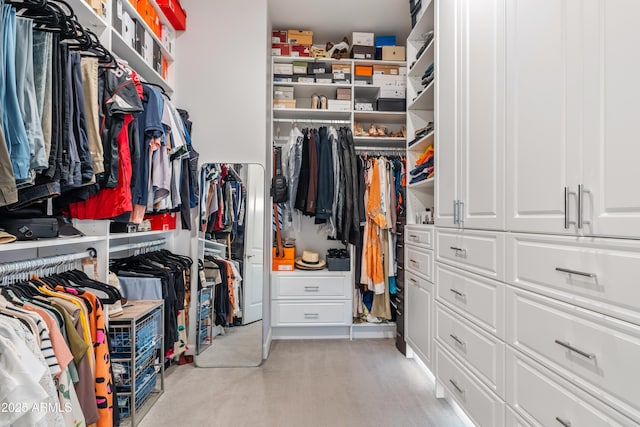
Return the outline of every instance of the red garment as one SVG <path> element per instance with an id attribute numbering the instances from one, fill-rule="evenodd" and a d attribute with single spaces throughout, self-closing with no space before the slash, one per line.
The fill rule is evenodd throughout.
<path id="1" fill-rule="evenodd" d="M 79 219 L 94 219 L 92 220 L 112 218 L 132 211 L 132 200 L 131 185 L 132 167 L 130 150 L 129 145 L 129 136 L 128 127 L 133 118 L 133 114 L 126 114 L 124 117 L 124 125 L 117 138 L 118 146 L 118 182 L 116 188 L 106 188 L 101 190 L 95 195 L 91 197 L 86 201 L 71 204 L 69 208 L 72 217 Z"/>

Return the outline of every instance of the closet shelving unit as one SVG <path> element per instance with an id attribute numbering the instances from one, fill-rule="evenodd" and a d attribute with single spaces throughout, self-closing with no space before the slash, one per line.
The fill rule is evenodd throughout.
<path id="1" fill-rule="evenodd" d="M 175 52 L 167 47 L 162 41 L 149 27 L 129 0 L 108 0 L 105 6 L 104 14 L 97 14 L 85 0 L 68 0 L 69 5 L 73 8 L 81 23 L 95 32 L 104 46 L 121 60 L 127 62 L 136 72 L 143 81 L 159 85 L 168 93 L 173 93 L 173 80 L 172 65 L 175 59 Z M 131 46 L 125 40 L 114 26 L 115 13 L 126 12 L 137 21 L 160 47 L 163 58 L 168 62 L 168 78 L 166 79 Z M 172 28 L 168 20 L 158 5 L 157 0 L 150 0 L 150 3 L 158 13 L 162 25 L 167 25 Z"/>
<path id="2" fill-rule="evenodd" d="M 396 336 L 396 322 L 380 323 L 353 323 L 352 311 L 353 277 L 353 265 L 350 272 L 309 271 L 273 272 L 271 281 L 272 315 L 273 337 L 300 338 L 329 337 L 338 338 L 391 338 Z M 360 123 L 366 131 L 371 123 L 394 132 L 406 125 L 407 111 L 362 111 L 354 109 L 354 101 L 358 98 L 377 99 L 380 86 L 355 84 L 355 65 L 395 65 L 406 68 L 406 61 L 389 61 L 273 56 L 272 61 L 272 71 L 275 64 L 303 61 L 311 63 L 348 64 L 351 68 L 351 83 L 322 83 L 278 82 L 272 79 L 272 95 L 274 86 L 294 87 L 295 108 L 272 108 L 272 137 L 275 145 L 287 144 L 290 129 L 296 124 L 300 128 L 326 125 L 349 126 L 353 131 L 355 123 Z M 354 136 L 355 150 L 405 150 L 406 138 L 360 136 Z M 350 106 L 349 110 L 323 110 L 310 108 L 312 94 L 325 95 L 329 99 L 336 99 L 337 88 L 351 88 Z M 311 230 L 296 236 L 298 246 L 302 247 L 312 239 L 315 246 L 335 247 L 339 242 L 318 243 L 323 237 Z M 319 249 L 320 255 L 324 258 L 326 250 Z M 352 250 L 352 260 L 356 254 Z M 310 227 L 314 225 L 304 223 Z"/>
<path id="3" fill-rule="evenodd" d="M 407 39 L 407 60 L 410 67 L 407 74 L 407 140 L 406 145 L 407 155 L 407 213 L 404 243 L 405 256 L 404 309 L 404 337 L 398 337 L 397 341 L 398 349 L 403 348 L 406 341 L 406 357 L 417 357 L 428 367 L 432 367 L 433 355 L 432 340 L 434 332 L 434 294 L 435 290 L 433 273 L 434 269 L 434 225 L 423 223 L 427 208 L 433 210 L 435 198 L 437 171 L 435 176 L 420 182 L 410 184 L 411 177 L 408 173 L 414 168 L 416 161 L 430 146 L 435 147 L 438 130 L 436 114 L 438 79 L 437 56 L 437 41 L 434 37 L 418 57 L 418 53 L 425 43 L 427 32 L 435 30 L 435 0 L 422 1 L 422 12 Z M 423 72 L 434 63 L 434 79 L 425 87 L 421 83 Z M 416 131 L 427 126 L 430 121 L 434 123 L 434 130 L 413 143 Z"/>

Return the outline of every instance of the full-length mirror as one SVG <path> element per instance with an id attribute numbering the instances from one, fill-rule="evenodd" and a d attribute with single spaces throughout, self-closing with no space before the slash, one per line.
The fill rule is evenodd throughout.
<path id="1" fill-rule="evenodd" d="M 265 172 L 263 166 L 255 164 L 204 163 L 200 171 L 201 179 L 199 249 L 199 273 L 197 303 L 197 345 L 195 362 L 198 367 L 230 367 L 259 366 L 262 361 L 262 336 L 264 269 L 264 240 Z"/>

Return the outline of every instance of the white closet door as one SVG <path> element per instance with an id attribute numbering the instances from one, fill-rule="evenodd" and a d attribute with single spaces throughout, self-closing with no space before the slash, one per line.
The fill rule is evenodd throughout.
<path id="1" fill-rule="evenodd" d="M 640 80 L 638 74 L 640 67 L 640 2 L 636 0 L 585 0 L 584 46 L 585 68 L 584 82 L 585 88 L 585 110 L 583 143 L 584 167 L 584 220 L 584 233 L 605 236 L 640 237 L 640 192 L 638 188 L 638 160 L 640 156 L 640 144 L 638 140 L 640 112 Z"/>
<path id="2" fill-rule="evenodd" d="M 459 76 L 457 72 L 459 61 L 459 29 L 458 8 L 459 0 L 443 0 L 437 2 L 436 15 L 436 61 L 435 65 L 436 79 L 436 118 L 435 122 L 436 134 L 435 165 L 436 176 L 435 187 L 435 225 L 443 227 L 458 227 L 454 222 L 454 202 L 459 198 L 457 192 L 459 172 L 458 151 L 459 129 Z"/>
<path id="3" fill-rule="evenodd" d="M 509 230 L 555 233 L 575 233 L 577 229 L 574 224 L 565 230 L 565 204 L 564 190 L 567 186 L 574 194 L 569 196 L 568 216 L 571 221 L 576 221 L 577 207 L 575 193 L 577 189 L 580 162 L 578 145 L 580 100 L 581 40 L 579 40 L 580 0 L 507 0 L 506 22 L 507 26 L 507 99 L 506 104 L 507 126 L 507 224 Z"/>
<path id="4" fill-rule="evenodd" d="M 463 228 L 505 230 L 504 202 L 505 96 L 505 26 L 504 22 L 505 0 L 461 0 L 462 18 L 462 66 L 460 71 L 462 80 L 462 133 L 460 138 L 461 160 L 461 217 Z"/>
<path id="5" fill-rule="evenodd" d="M 405 286 L 406 298 L 405 307 L 407 315 L 406 320 L 406 340 L 413 350 L 419 355 L 421 360 L 429 367 L 431 367 L 433 346 L 432 327 L 433 316 L 432 313 L 433 289 L 431 286 L 422 287 L 414 285 L 410 280 Z"/>
<path id="6" fill-rule="evenodd" d="M 243 280 L 242 284 L 244 293 L 243 324 L 251 323 L 263 319 L 263 288 L 264 284 L 263 277 L 264 265 L 263 261 L 264 253 L 264 223 L 263 219 L 265 214 L 264 205 L 265 194 L 264 187 L 265 183 L 264 176 L 265 172 L 261 165 L 249 164 L 248 169 L 246 209 L 246 222 L 248 231 L 245 235 L 245 252 Z"/>

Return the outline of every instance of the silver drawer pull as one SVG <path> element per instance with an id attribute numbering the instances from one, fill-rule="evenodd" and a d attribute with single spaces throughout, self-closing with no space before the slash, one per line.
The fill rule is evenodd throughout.
<path id="1" fill-rule="evenodd" d="M 594 278 L 598 276 L 594 273 L 587 273 L 579 271 L 564 268 L 556 267 L 556 271 L 569 274 L 572 275 L 577 275 L 585 277 Z"/>
<path id="2" fill-rule="evenodd" d="M 403 301 L 398 298 L 395 298 L 395 302 L 398 304 L 403 304 Z"/>
<path id="3" fill-rule="evenodd" d="M 417 284 L 417 281 L 415 279 L 411 278 L 409 278 L 409 281 L 415 284 Z"/>
<path id="4" fill-rule="evenodd" d="M 452 379 L 449 379 L 450 382 L 455 388 L 458 392 L 458 393 L 463 394 L 465 393 L 465 390 L 460 387 L 457 383 L 457 382 Z"/>
<path id="5" fill-rule="evenodd" d="M 305 292 L 319 292 L 319 286 L 304 286 Z"/>
<path id="6" fill-rule="evenodd" d="M 304 316 L 307 319 L 315 319 L 319 318 L 319 314 L 317 313 L 305 313 Z"/>
<path id="7" fill-rule="evenodd" d="M 403 316 L 403 313 L 401 311 L 397 310 L 396 312 L 397 316 Z"/>
<path id="8" fill-rule="evenodd" d="M 454 248 L 453 246 L 449 248 L 454 251 L 455 251 L 455 256 L 462 257 L 466 257 L 466 249 L 455 247 Z"/>
<path id="9" fill-rule="evenodd" d="M 405 270 L 404 269 L 402 265 L 397 265 L 397 269 L 401 270 Z"/>
<path id="10" fill-rule="evenodd" d="M 417 243 L 421 242 L 420 241 L 420 237 L 417 235 L 412 235 L 414 234 L 408 236 L 412 239 L 411 240 Z"/>
<path id="11" fill-rule="evenodd" d="M 596 355 L 592 353 L 588 353 L 581 350 L 573 346 L 569 343 L 558 340 L 555 340 L 555 343 L 565 348 L 582 356 L 591 360 L 595 359 Z"/>
<path id="12" fill-rule="evenodd" d="M 570 427 L 572 425 L 570 421 L 563 420 L 563 419 L 559 417 L 555 417 L 556 421 L 562 425 L 562 426 L 566 427 Z"/>
<path id="13" fill-rule="evenodd" d="M 457 343 L 462 346 L 465 346 L 465 342 L 459 339 L 456 335 L 452 334 L 450 334 L 450 337 Z"/>
<path id="14" fill-rule="evenodd" d="M 419 265 L 419 262 L 415 261 L 417 260 L 411 259 L 410 258 L 410 262 L 416 265 Z"/>
<path id="15" fill-rule="evenodd" d="M 465 298 L 466 296 L 466 294 L 462 293 L 461 292 L 457 290 L 452 288 L 450 291 L 461 298 Z"/>

